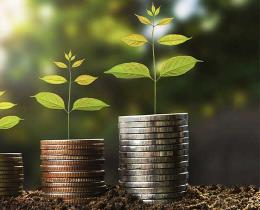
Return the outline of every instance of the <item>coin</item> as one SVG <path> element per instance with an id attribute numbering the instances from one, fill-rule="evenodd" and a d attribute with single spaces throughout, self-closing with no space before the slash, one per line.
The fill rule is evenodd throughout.
<path id="1" fill-rule="evenodd" d="M 140 170 L 133 170 L 119 169 L 119 174 L 123 176 L 127 176 L 134 175 L 134 176 L 139 175 L 162 175 L 175 174 L 179 173 L 188 172 L 187 167 L 180 167 L 180 168 L 162 169 L 158 169 Z"/>
<path id="2" fill-rule="evenodd" d="M 23 186 L 23 182 L 21 181 L 19 182 L 8 182 L 10 183 L 6 182 L 0 182 L 0 188 L 8 188 L 11 187 L 9 188 L 16 187 L 22 187 Z"/>
<path id="3" fill-rule="evenodd" d="M 65 155 L 78 156 L 84 156 L 99 155 L 103 155 L 104 153 L 104 149 L 100 150 L 96 150 L 92 149 L 94 150 L 41 150 L 41 155 L 60 155 L 67 156 Z"/>
<path id="4" fill-rule="evenodd" d="M 99 192 L 93 192 L 89 193 L 44 193 L 45 196 L 57 198 L 58 197 L 66 199 L 72 199 L 85 198 L 100 195 L 98 194 L 102 194 Z"/>
<path id="5" fill-rule="evenodd" d="M 159 145 L 141 146 L 120 146 L 120 151 L 123 152 L 138 152 L 155 151 L 172 151 L 176 150 L 189 149 L 189 143 L 183 143 L 185 144 L 171 145 Z"/>
<path id="6" fill-rule="evenodd" d="M 0 175 L 0 183 L 19 183 L 23 182 L 24 179 L 23 176 L 17 177 L 13 177 L 7 176 L 9 177 L 3 177 L 3 179 Z"/>
<path id="7" fill-rule="evenodd" d="M 76 139 L 72 140 L 43 140 L 40 142 L 42 146 L 43 145 L 100 145 L 104 143 L 104 139 Z"/>
<path id="8" fill-rule="evenodd" d="M 143 194 L 147 193 L 148 194 L 165 193 L 182 192 L 186 190 L 187 190 L 187 185 L 183 185 L 179 186 L 171 186 L 165 187 L 149 188 L 125 188 L 125 189 L 128 193 L 135 194 Z"/>
<path id="9" fill-rule="evenodd" d="M 24 172 L 22 171 L 16 171 L 12 170 L 8 171 L 1 171 L 0 169 L 0 176 L 1 178 L 3 174 L 4 176 L 7 175 L 14 175 L 21 174 Z"/>
<path id="10" fill-rule="evenodd" d="M 21 163 L 22 161 L 22 157 L 11 157 L 7 156 L 7 157 L 2 156 L 2 158 L 0 155 L 0 164 L 3 164 L 7 162 L 11 164 L 16 163 Z"/>
<path id="11" fill-rule="evenodd" d="M 104 164 L 105 159 L 104 158 L 100 158 L 100 159 L 81 160 L 46 160 L 48 161 L 44 160 L 41 161 L 42 165 L 51 165 L 68 166 L 78 166 L 76 165 L 86 166 L 95 164 L 99 165 L 97 164 Z"/>
<path id="12" fill-rule="evenodd" d="M 138 197 L 143 200 L 152 200 L 169 199 L 174 199 L 179 197 L 185 194 L 187 192 L 185 191 L 181 192 L 175 193 L 164 193 L 150 194 L 144 193 L 146 194 L 131 194 L 134 196 Z"/>
<path id="13" fill-rule="evenodd" d="M 154 182 L 156 181 L 148 182 L 135 182 L 119 181 L 119 184 L 124 187 L 127 188 L 151 188 L 162 187 L 173 186 L 186 184 L 188 183 L 188 179 L 184 179 L 186 178 L 182 179 L 181 179 L 169 181 L 160 181 Z"/>
<path id="14" fill-rule="evenodd" d="M 142 170 L 150 169 L 154 169 L 171 168 L 188 167 L 188 161 L 181 161 L 183 162 L 173 163 L 156 163 L 140 164 L 126 164 L 120 163 L 120 168 L 123 169 L 134 169 L 132 170 L 139 169 L 144 169 Z"/>
<path id="15" fill-rule="evenodd" d="M 96 177 L 103 177 L 105 174 L 104 170 L 96 170 L 98 171 L 91 170 L 93 171 L 83 172 L 42 172 L 42 176 L 45 178 L 79 178 Z"/>
<path id="16" fill-rule="evenodd" d="M 129 140 L 135 140 L 139 139 L 143 140 L 148 139 L 165 139 L 180 138 L 189 137 L 189 132 L 187 131 L 182 131 L 184 132 L 172 133 L 174 132 L 166 133 L 158 133 L 140 134 L 119 134 L 119 139 L 122 140 L 122 139 Z"/>
<path id="17" fill-rule="evenodd" d="M 120 128 L 119 131 L 120 134 L 139 134 L 156 133 L 166 133 L 177 132 L 188 131 L 188 127 L 186 124 L 185 126 L 169 127 L 158 127 L 140 128 Z"/>
<path id="18" fill-rule="evenodd" d="M 18 186 L 14 187 L 9 186 L 7 187 L 1 187 L 0 189 L 0 193 L 9 192 L 15 192 L 20 191 L 24 188 L 22 186 Z"/>
<path id="19" fill-rule="evenodd" d="M 0 153 L 0 158 L 11 157 L 22 157 L 22 154 L 20 153 Z"/>
<path id="20" fill-rule="evenodd" d="M 145 203 L 149 203 L 153 204 L 156 203 L 165 204 L 169 204 L 175 200 L 175 198 L 171 198 L 173 199 L 153 199 L 151 200 L 147 199 L 143 199 L 141 200 Z M 176 198 L 180 197 L 181 196 L 176 196 Z"/>
<path id="21" fill-rule="evenodd" d="M 19 171 L 23 171 L 23 166 L 15 166 L 11 165 L 8 165 L 4 166 L 0 166 L 0 174 L 2 170 L 3 171 L 17 171 L 15 172 Z"/>
<path id="22" fill-rule="evenodd" d="M 79 156 L 75 155 L 73 156 L 67 155 L 41 155 L 41 160 L 91 160 L 103 158 L 103 154 L 95 154 L 91 155 Z"/>
<path id="23" fill-rule="evenodd" d="M 42 177 L 42 183 L 89 183 L 102 181 L 105 179 L 102 177 L 91 177 L 83 178 L 85 177 L 81 178 L 71 178 L 73 177 L 65 178 L 50 178 Z"/>
<path id="24" fill-rule="evenodd" d="M 184 156 L 168 157 L 159 157 L 141 158 L 120 158 L 120 163 L 130 164 L 132 163 L 136 164 L 139 163 L 143 164 L 141 163 L 170 163 L 168 162 L 172 163 L 176 162 L 187 161 L 189 160 L 189 156 L 187 155 L 182 155 Z"/>
<path id="25" fill-rule="evenodd" d="M 149 182 L 156 181 L 166 181 L 182 179 L 188 179 L 188 173 L 186 172 L 184 173 L 180 173 L 177 175 L 155 175 L 137 176 L 120 176 L 120 181 L 127 182 Z"/>
<path id="26" fill-rule="evenodd" d="M 107 189 L 105 185 L 103 186 L 101 186 L 92 188 L 88 187 L 89 188 L 83 187 L 43 187 L 42 190 L 43 192 L 50 193 L 83 193 L 100 192 L 105 192 Z"/>
<path id="27" fill-rule="evenodd" d="M 123 122 L 127 122 L 144 121 L 157 121 L 164 120 L 168 121 L 175 120 L 187 120 L 188 118 L 188 114 L 186 113 L 177 113 L 175 114 L 160 114 L 146 115 L 142 115 L 124 116 L 120 116 L 119 119 L 119 123 Z"/>
<path id="28" fill-rule="evenodd" d="M 64 172 L 62 171 L 69 172 L 79 171 L 96 170 L 104 170 L 104 164 L 100 165 L 97 165 L 93 164 L 91 165 L 87 165 L 89 166 L 83 165 L 78 165 L 68 166 L 52 165 L 41 165 L 41 171 L 50 172 Z"/>
<path id="29" fill-rule="evenodd" d="M 174 157 L 183 155 L 187 155 L 189 154 L 189 150 L 177 150 L 175 151 L 162 151 L 152 152 L 154 151 L 148 152 L 119 152 L 120 159 L 121 158 L 142 158 L 159 157 Z"/>
<path id="30" fill-rule="evenodd" d="M 10 179 L 16 179 L 23 178 L 24 175 L 22 174 L 0 174 L 0 183 L 1 181 L 1 180 Z"/>
<path id="31" fill-rule="evenodd" d="M 127 140 L 121 139 L 119 142 L 120 146 L 141 146 L 164 145 L 173 145 L 177 144 L 188 143 L 189 141 L 189 137 L 185 137 L 185 138 L 166 139 L 157 139 L 143 140 L 137 139 L 139 140 Z"/>
<path id="32" fill-rule="evenodd" d="M 138 128 L 155 127 L 164 127 L 180 125 L 188 125 L 188 121 L 186 120 L 182 120 L 176 121 L 170 120 L 172 121 L 155 121 L 137 122 L 126 122 L 118 123 L 118 127 L 121 128 Z"/>
<path id="33" fill-rule="evenodd" d="M 95 187 L 104 186 L 105 184 L 105 182 L 104 181 L 100 181 L 98 182 L 77 182 L 61 183 L 51 183 L 45 182 L 47 183 L 42 183 L 42 186 L 47 187 L 87 187 L 85 188 L 89 187 L 93 187 L 91 188 Z"/>
<path id="34" fill-rule="evenodd" d="M 82 144 L 80 145 L 76 144 L 76 145 L 71 144 L 63 145 L 47 145 L 43 144 L 42 146 L 41 144 L 41 150 L 90 150 L 94 149 L 99 150 L 103 150 L 104 148 L 104 144 L 92 145 L 86 145 Z"/>

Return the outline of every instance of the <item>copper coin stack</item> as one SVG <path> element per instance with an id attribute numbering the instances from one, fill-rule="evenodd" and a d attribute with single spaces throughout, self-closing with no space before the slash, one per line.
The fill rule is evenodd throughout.
<path id="1" fill-rule="evenodd" d="M 119 184 L 128 192 L 140 198 L 145 202 L 150 203 L 156 202 L 167 203 L 181 196 L 186 192 L 188 184 L 188 159 L 189 142 L 188 119 L 188 114 L 182 114 L 152 115 L 126 116 L 119 117 L 119 141 L 120 146 L 119 157 Z"/>
<path id="2" fill-rule="evenodd" d="M 78 140 L 45 140 L 41 141 L 41 161 L 42 183 L 42 190 L 47 197 L 61 197 L 65 201 L 69 203 L 83 203 L 88 200 L 89 197 L 96 196 L 105 191 L 106 189 L 104 178 L 105 173 L 104 168 L 104 139 L 83 139 Z"/>
<path id="3" fill-rule="evenodd" d="M 0 153 L 0 197 L 3 196 L 8 196 L 6 197 L 13 196 L 17 196 L 22 193 L 23 187 L 23 182 L 24 178 L 23 171 L 23 165 L 22 154 L 20 153 Z"/>

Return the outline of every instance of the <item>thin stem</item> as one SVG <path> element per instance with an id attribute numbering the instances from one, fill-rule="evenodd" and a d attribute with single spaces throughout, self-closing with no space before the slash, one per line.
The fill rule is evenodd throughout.
<path id="1" fill-rule="evenodd" d="M 67 123 L 68 129 L 67 127 L 68 131 L 68 140 L 70 137 L 70 117 L 71 107 L 70 109 L 71 101 L 71 92 L 72 80 L 72 76 L 71 69 L 70 60 L 69 62 L 69 68 L 68 66 L 69 74 L 69 86 L 68 97 L 67 112 Z"/>
<path id="2" fill-rule="evenodd" d="M 153 72 L 154 76 L 153 74 L 154 79 L 153 77 L 154 83 L 154 114 L 158 113 L 157 112 L 157 77 L 156 68 L 155 53 L 155 42 L 154 38 L 155 24 L 154 26 L 155 21 L 155 17 L 153 15 L 153 21 L 152 36 L 152 45 L 153 61 Z"/>

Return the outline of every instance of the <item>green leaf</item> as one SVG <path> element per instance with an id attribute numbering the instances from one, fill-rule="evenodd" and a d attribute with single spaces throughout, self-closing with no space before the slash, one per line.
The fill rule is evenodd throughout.
<path id="1" fill-rule="evenodd" d="M 155 13 L 156 9 L 153 3 L 152 4 L 151 10 L 153 14 Z"/>
<path id="2" fill-rule="evenodd" d="M 174 18 L 163 18 L 162 21 L 161 19 L 157 25 L 161 25 L 160 26 L 169 24 L 173 19 Z"/>
<path id="3" fill-rule="evenodd" d="M 149 10 L 147 10 L 147 14 L 150 16 L 153 16 L 152 12 Z"/>
<path id="4" fill-rule="evenodd" d="M 75 61 L 72 66 L 74 68 L 81 66 L 85 59 L 80 59 L 82 60 Z"/>
<path id="5" fill-rule="evenodd" d="M 94 82 L 97 78 L 98 77 L 94 77 L 90 75 L 81 75 L 79 76 L 75 79 L 75 82 L 80 85 L 88 85 Z"/>
<path id="6" fill-rule="evenodd" d="M 197 62 L 203 62 L 190 56 L 177 56 L 169 59 L 163 64 L 161 69 L 159 69 L 160 77 L 165 77 L 178 76 L 183 74 L 187 72 L 193 68 Z"/>
<path id="7" fill-rule="evenodd" d="M 115 77 L 125 79 L 144 78 L 151 78 L 149 71 L 149 70 L 145 65 L 138 63 L 132 62 L 130 63 L 125 63 L 114 66 L 114 67 L 107 71 L 105 73 L 114 75 Z"/>
<path id="8" fill-rule="evenodd" d="M 67 65 L 65 63 L 61 62 L 54 62 L 55 65 L 60 68 L 66 69 L 67 67 Z"/>
<path id="9" fill-rule="evenodd" d="M 71 49 L 68 54 L 69 60 L 72 56 L 72 54 Z"/>
<path id="10" fill-rule="evenodd" d="M 127 44 L 127 45 L 135 47 L 141 46 L 147 43 L 148 42 L 147 40 L 143 35 L 139 34 L 133 34 L 129 35 L 121 40 Z"/>
<path id="11" fill-rule="evenodd" d="M 17 105 L 10 102 L 0 102 L 0 110 L 10 109 L 11 108 Z"/>
<path id="12" fill-rule="evenodd" d="M 63 77 L 58 75 L 49 75 L 45 76 L 41 78 L 40 79 L 50 84 L 63 84 L 67 82 L 66 78 Z"/>
<path id="13" fill-rule="evenodd" d="M 135 15 L 141 23 L 146 24 L 144 25 L 149 25 L 150 24 L 151 25 L 152 24 L 150 20 L 147 18 L 143 16 Z"/>
<path id="14" fill-rule="evenodd" d="M 170 34 L 165 36 L 164 36 L 159 39 L 158 42 L 159 43 L 163 45 L 170 45 L 168 46 L 178 45 L 183 43 L 191 39 L 192 38 L 189 38 L 185 36 L 177 34 Z"/>
<path id="15" fill-rule="evenodd" d="M 157 16 L 160 12 L 160 8 L 161 7 L 157 8 L 154 15 Z"/>
<path id="16" fill-rule="evenodd" d="M 4 95 L 5 91 L 0 91 L 0 96 Z"/>
<path id="17" fill-rule="evenodd" d="M 68 54 L 64 53 L 65 57 L 65 59 L 69 61 L 70 59 Z"/>
<path id="18" fill-rule="evenodd" d="M 61 97 L 56 94 L 48 92 L 41 92 L 32 97 L 36 98 L 37 102 L 38 102 L 45 107 L 51 109 L 58 109 L 60 110 L 65 109 L 65 105 L 63 99 Z"/>
<path id="19" fill-rule="evenodd" d="M 0 119 L 0 129 L 9 129 L 17 125 L 22 119 L 16 116 L 7 116 Z"/>
<path id="20" fill-rule="evenodd" d="M 90 111 L 95 111 L 103 109 L 101 108 L 109 107 L 109 105 L 100 100 L 92 98 L 82 98 L 77 100 L 76 100 L 74 104 L 73 105 L 73 109 L 71 110 L 75 110 Z"/>

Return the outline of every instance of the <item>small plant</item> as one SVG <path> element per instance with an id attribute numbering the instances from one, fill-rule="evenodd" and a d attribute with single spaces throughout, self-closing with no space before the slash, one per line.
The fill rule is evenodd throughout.
<path id="1" fill-rule="evenodd" d="M 71 103 L 72 91 L 72 84 L 75 83 L 79 85 L 85 85 L 83 86 L 89 85 L 95 81 L 98 78 L 87 74 L 78 76 L 74 81 L 72 74 L 76 69 L 82 65 L 85 59 L 81 59 L 74 61 L 76 57 L 70 50 L 69 53 L 64 53 L 66 61 L 65 63 L 61 62 L 53 62 L 57 67 L 64 71 L 65 70 L 68 75 L 68 79 L 62 76 L 58 75 L 51 75 L 45 76 L 40 79 L 50 84 L 57 85 L 68 83 L 68 89 L 67 106 L 65 106 L 64 100 L 58 95 L 54 93 L 48 92 L 41 92 L 33 96 L 40 104 L 47 108 L 51 109 L 64 110 L 67 114 L 67 134 L 68 140 L 70 137 L 70 116 L 71 112 L 78 110 L 85 111 L 95 111 L 103 109 L 101 108 L 109 107 L 109 105 L 100 100 L 92 98 L 81 98 L 75 101 L 71 107 Z"/>
<path id="2" fill-rule="evenodd" d="M 197 62 L 203 62 L 198 60 L 191 56 L 179 56 L 173 57 L 165 61 L 160 68 L 156 68 L 155 42 L 155 36 L 154 38 L 155 28 L 166 25 L 172 22 L 173 18 L 164 18 L 156 22 L 156 17 L 160 12 L 160 7 L 156 8 L 153 3 L 151 9 L 152 10 L 147 10 L 147 14 L 151 17 L 149 18 L 143 16 L 135 15 L 141 23 L 146 25 L 150 25 L 152 29 L 151 32 L 151 42 L 144 36 L 140 34 L 132 34 L 122 39 L 122 41 L 128 45 L 133 47 L 137 47 L 142 46 L 146 44 L 150 44 L 152 49 L 153 70 L 151 71 L 144 65 L 140 63 L 133 62 L 120 64 L 115 66 L 109 70 L 104 73 L 111 74 L 118 78 L 124 79 L 147 78 L 151 79 L 154 84 L 154 113 L 158 112 L 157 111 L 157 83 L 160 78 L 167 77 L 178 76 L 183 74 L 187 72 L 193 68 Z M 178 34 L 169 34 L 160 38 L 157 43 L 162 45 L 175 46 L 183 43 L 191 39 L 185 36 Z"/>
<path id="3" fill-rule="evenodd" d="M 0 129 L 8 129 L 12 128 L 18 124 L 22 119 L 17 116 L 7 116 L 0 118 Z M 5 110 L 13 108 L 13 107 L 17 105 L 11 102 L 0 102 L 0 110 Z M 3 96 L 5 93 L 5 91 L 0 91 L 0 96 Z"/>

